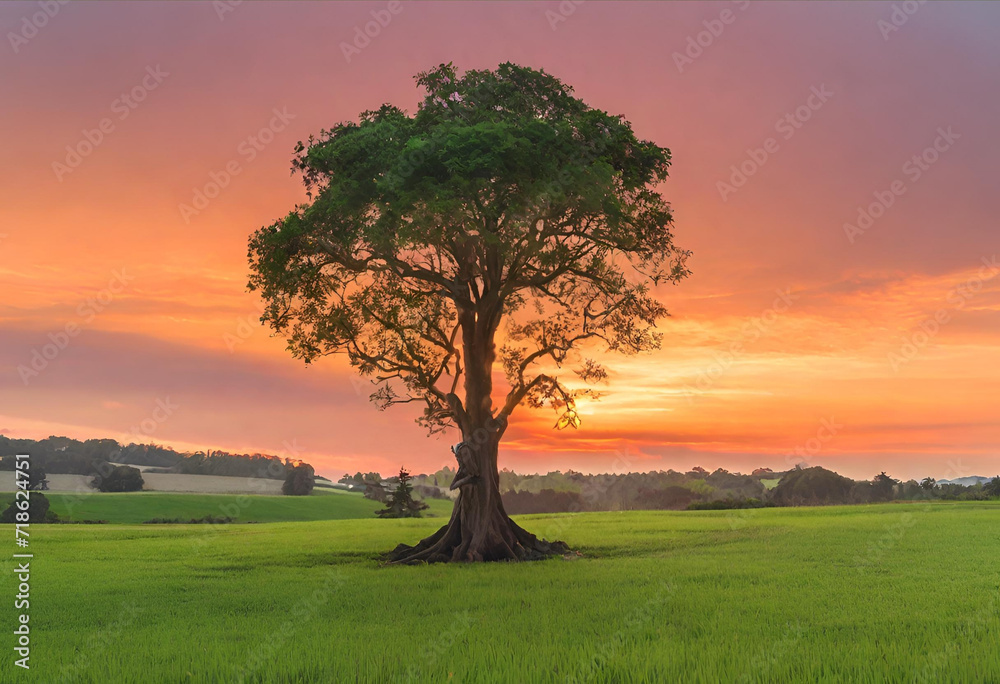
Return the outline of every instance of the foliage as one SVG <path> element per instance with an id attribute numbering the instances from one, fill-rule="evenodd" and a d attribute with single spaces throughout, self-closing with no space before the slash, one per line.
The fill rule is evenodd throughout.
<path id="1" fill-rule="evenodd" d="M 29 495 L 27 511 L 28 517 L 27 521 L 17 519 L 17 514 L 24 511 L 17 505 L 25 500 L 15 498 L 0 515 L 0 523 L 9 523 L 26 522 L 30 523 L 57 522 L 59 517 L 50 510 L 50 503 L 46 496 L 40 493 L 34 492 Z"/>
<path id="2" fill-rule="evenodd" d="M 842 476 L 832 471 L 817 466 L 809 468 L 798 469 L 788 472 L 771 492 L 771 500 L 777 505 L 790 506 L 835 504 L 848 502 L 855 484 L 853 480 Z"/>
<path id="3" fill-rule="evenodd" d="M 228 476 L 235 477 L 253 477 L 285 480 L 289 471 L 301 462 L 288 459 L 283 460 L 278 456 L 259 454 L 234 454 L 222 451 L 208 451 L 188 454 L 170 468 L 162 471 L 158 470 L 149 472 L 167 472 L 183 474 Z"/>
<path id="4" fill-rule="evenodd" d="M 144 482 L 140 469 L 129 466 L 122 465 L 109 468 L 104 475 L 96 475 L 92 481 L 91 486 L 102 492 L 126 492 L 139 491 L 143 488 Z"/>
<path id="5" fill-rule="evenodd" d="M 149 520 L 143 521 L 143 524 L 227 524 L 231 523 L 235 520 L 228 516 L 220 516 L 208 515 L 200 518 L 191 518 L 186 520 L 179 518 L 154 518 Z"/>
<path id="6" fill-rule="evenodd" d="M 0 435 L 0 470 L 14 470 L 15 454 L 30 454 L 32 469 L 39 468 L 50 474 L 75 474 L 91 476 L 107 471 L 109 463 L 152 467 L 149 472 L 285 479 L 287 472 L 301 462 L 270 455 L 254 454 L 237 454 L 221 451 L 198 452 L 190 454 L 179 453 L 168 447 L 152 444 L 133 444 L 123 445 L 112 439 L 94 439 L 83 441 L 53 436 L 43 440 L 13 439 Z"/>
<path id="7" fill-rule="evenodd" d="M 313 467 L 307 464 L 303 463 L 290 469 L 282 486 L 282 493 L 285 495 L 303 496 L 311 493 L 315 485 L 315 473 Z"/>
<path id="8" fill-rule="evenodd" d="M 42 469 L 49 474 L 69 474 L 92 475 L 106 465 L 118 448 L 118 444 L 112 440 L 88 440 L 84 442 L 63 437 L 52 436 L 42 440 L 12 439 L 0 434 L 0 470 L 15 470 L 15 455 L 28 453 L 31 457 L 31 467 Z"/>
<path id="9" fill-rule="evenodd" d="M 379 517 L 389 518 L 420 517 L 422 511 L 427 509 L 428 505 L 424 502 L 415 500 L 412 495 L 412 487 L 410 483 L 411 475 L 402 467 L 399 472 L 397 486 L 390 494 L 385 508 L 376 512 Z"/>
<path id="10" fill-rule="evenodd" d="M 558 492 L 552 489 L 542 489 L 539 493 L 534 493 L 525 491 L 521 492 L 516 491 L 503 494 L 504 509 L 511 515 L 524 514 L 568 512 L 577 512 L 585 509 L 583 501 L 579 493 L 564 491 Z"/>
<path id="11" fill-rule="evenodd" d="M 593 391 L 569 388 L 553 370 L 571 361 L 584 382 L 601 382 L 607 374 L 595 361 L 569 356 L 583 342 L 602 342 L 609 350 L 630 353 L 657 348 L 661 339 L 654 326 L 668 312 L 651 294 L 651 286 L 684 279 L 688 253 L 674 247 L 671 209 L 656 189 L 667 177 L 670 151 L 637 138 L 625 118 L 588 107 L 564 83 L 544 72 L 505 62 L 494 71 L 471 70 L 460 75 L 450 63 L 416 76 L 426 94 L 413 116 L 390 104 L 361 114 L 359 122 L 341 123 L 298 146 L 293 166 L 301 175 L 311 198 L 283 218 L 258 230 L 249 243 L 250 289 L 260 293 L 266 305 L 262 320 L 287 337 L 291 354 L 308 362 L 338 352 L 375 384 L 371 398 L 379 408 L 416 401 L 424 406 L 420 422 L 433 431 L 476 417 L 491 391 L 491 367 L 498 359 L 511 387 L 495 419 L 504 420 L 522 401 L 533 407 L 549 406 L 559 412 L 557 427 L 577 426 L 576 399 Z M 505 341 L 496 360 L 492 341 L 505 320 Z M 454 391 L 465 382 L 465 406 Z"/>
<path id="12" fill-rule="evenodd" d="M 1000 497 L 1000 476 L 996 476 L 983 485 L 983 493 L 990 497 Z"/>
<path id="13" fill-rule="evenodd" d="M 31 464 L 28 473 L 28 481 L 26 485 L 27 490 L 37 490 L 39 491 L 48 489 L 48 480 L 44 469 L 41 465 Z"/>
<path id="14" fill-rule="evenodd" d="M 768 503 L 755 498 L 737 499 L 727 498 L 710 501 L 698 502 L 694 502 L 688 505 L 687 510 L 724 510 L 743 509 L 762 508 L 768 505 Z"/>
<path id="15" fill-rule="evenodd" d="M 893 498 L 895 487 L 898 481 L 890 477 L 883 471 L 872 480 L 872 501 L 888 501 Z"/>

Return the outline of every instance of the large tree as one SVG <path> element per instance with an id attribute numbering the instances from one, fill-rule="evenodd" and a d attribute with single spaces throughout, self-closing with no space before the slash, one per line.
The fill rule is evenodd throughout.
<path id="1" fill-rule="evenodd" d="M 432 432 L 455 427 L 462 441 L 452 449 L 459 464 L 452 488 L 459 491 L 450 523 L 412 548 L 402 544 L 388 556 L 393 562 L 531 559 L 567 551 L 565 543 L 540 541 L 508 518 L 499 495 L 498 446 L 514 410 L 521 405 L 556 409 L 558 428 L 579 426 L 575 402 L 608 375 L 598 362 L 580 355 L 591 347 L 631 354 L 660 347 L 656 322 L 668 313 L 649 288 L 688 276 L 687 253 L 673 245 L 671 208 L 656 189 L 667 178 L 670 150 L 637 138 L 627 120 L 587 106 L 560 80 L 542 71 L 505 63 L 494 70 L 458 71 L 449 63 L 415 77 L 426 93 L 413 116 L 390 104 L 361 114 L 358 122 L 341 123 L 298 145 L 292 168 L 301 173 L 310 198 L 282 219 L 257 231 L 250 240 L 251 288 L 266 302 L 262 320 L 288 339 L 291 354 L 308 362 L 339 352 L 374 385 L 371 398 L 379 408 L 415 401 L 423 407 L 419 422 Z M 569 383 L 556 371 L 569 364 L 584 385 Z M 507 380 L 494 386 L 500 368 Z"/>

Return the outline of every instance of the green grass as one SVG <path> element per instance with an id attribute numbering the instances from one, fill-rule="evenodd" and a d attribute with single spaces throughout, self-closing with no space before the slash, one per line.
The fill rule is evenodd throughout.
<path id="1" fill-rule="evenodd" d="M 380 567 L 374 559 L 400 541 L 412 543 L 436 529 L 442 520 L 357 520 L 218 526 L 32 526 L 32 678 L 47 682 L 232 682 L 447 682 L 1000 682 L 1000 593 L 1000 505 L 984 503 L 741 510 L 736 511 L 595 513 L 520 517 L 520 523 L 543 536 L 563 538 L 585 556 L 538 563 Z M 8 559 L 0 562 L 0 595 L 11 598 L 16 591 Z M 0 672 L 11 673 L 12 649 L 0 649 Z M 8 628 L 15 620 L 7 598 Z"/>
<path id="2" fill-rule="evenodd" d="M 70 493 L 45 493 L 51 504 L 51 510 L 65 520 L 106 520 L 111 523 L 138 524 L 155 518 L 188 520 L 202 518 L 209 515 L 233 517 L 236 522 L 283 522 L 372 518 L 383 505 L 365 498 L 360 493 L 321 489 L 306 497 L 152 492 L 111 493 L 88 492 L 82 495 Z M 428 499 L 429 509 L 423 513 L 429 517 L 449 517 L 453 505 L 450 500 Z"/>

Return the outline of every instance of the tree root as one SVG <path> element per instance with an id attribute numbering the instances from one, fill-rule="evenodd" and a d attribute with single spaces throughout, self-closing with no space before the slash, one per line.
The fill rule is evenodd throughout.
<path id="1" fill-rule="evenodd" d="M 483 529 L 469 530 L 463 535 L 462 525 L 459 515 L 454 515 L 449 523 L 414 546 L 400 544 L 383 558 L 387 564 L 404 564 L 452 562 L 499 561 L 521 561 L 538 560 L 572 553 L 564 542 L 540 540 L 534 535 L 524 530 L 502 513 Z"/>

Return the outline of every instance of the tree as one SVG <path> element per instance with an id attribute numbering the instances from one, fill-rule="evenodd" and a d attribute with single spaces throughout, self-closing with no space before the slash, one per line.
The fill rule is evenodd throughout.
<path id="1" fill-rule="evenodd" d="M 989 481 L 983 484 L 983 493 L 990 497 L 1000 497 L 1000 476 L 996 476 Z"/>
<path id="2" fill-rule="evenodd" d="M 120 465 L 109 468 L 105 475 L 96 475 L 91 484 L 102 492 L 119 492 L 140 491 L 145 484 L 140 470 L 130 466 Z"/>
<path id="3" fill-rule="evenodd" d="M 427 504 L 413 499 L 412 494 L 411 476 L 405 469 L 401 467 L 398 477 L 399 482 L 395 490 L 389 494 L 386 508 L 375 512 L 380 517 L 394 518 L 413 517 L 420 517 L 420 512 L 428 508 Z"/>
<path id="4" fill-rule="evenodd" d="M 39 493 L 31 493 L 27 501 L 27 511 L 20 506 L 25 504 L 25 500 L 15 498 L 10 504 L 0 515 L 0 523 L 35 522 L 55 522 L 59 517 L 50 511 L 50 503 L 44 495 Z M 18 519 L 18 513 L 22 513 L 22 519 Z M 27 517 L 23 516 L 27 512 Z"/>
<path id="5" fill-rule="evenodd" d="M 48 484 L 48 480 L 44 468 L 40 465 L 34 465 L 28 469 L 28 482 L 26 486 L 28 490 L 44 491 L 49 489 Z"/>
<path id="6" fill-rule="evenodd" d="M 362 482 L 364 488 L 363 497 L 382 503 L 386 502 L 387 498 L 385 487 L 382 482 L 381 476 L 376 473 L 368 473 L 363 477 Z"/>
<path id="7" fill-rule="evenodd" d="M 261 320 L 286 337 L 291 354 L 309 363 L 329 354 L 341 354 L 374 385 L 371 398 L 379 409 L 411 402 L 423 407 L 418 422 L 432 432 L 456 427 L 462 439 L 452 450 L 459 466 L 451 487 L 459 492 L 450 523 L 414 547 L 401 545 L 388 556 L 394 562 L 531 559 L 568 551 L 564 543 L 542 541 L 512 522 L 504 510 L 498 486 L 498 446 L 518 405 L 556 410 L 558 429 L 580 425 L 577 401 L 596 394 L 590 386 L 573 386 L 558 370 L 569 364 L 585 385 L 606 380 L 605 368 L 582 353 L 600 342 L 606 350 L 630 354 L 657 349 L 662 341 L 655 324 L 668 313 L 651 288 L 687 277 L 687 252 L 674 247 L 671 208 L 656 189 L 667 178 L 670 151 L 636 137 L 626 119 L 586 106 L 569 87 L 548 73 L 507 63 L 495 70 L 466 71 L 461 77 L 450 63 L 417 75 L 415 82 L 427 92 L 412 116 L 388 104 L 297 145 L 293 168 L 301 174 L 310 199 L 281 219 L 258 230 L 249 240 L 250 290 L 260 293 L 265 303 Z M 501 367 L 508 386 L 494 387 L 494 369 Z"/>
<path id="8" fill-rule="evenodd" d="M 925 477 L 920 483 L 921 488 L 927 492 L 932 492 L 936 485 L 936 480 L 931 477 Z"/>
<path id="9" fill-rule="evenodd" d="M 888 501 L 893 498 L 895 486 L 898 482 L 889 476 L 883 471 L 872 480 L 872 499 L 875 501 Z"/>
<path id="10" fill-rule="evenodd" d="M 849 502 L 855 482 L 832 471 L 816 466 L 807 468 L 796 468 L 785 474 L 771 492 L 771 499 L 777 506 L 823 505 L 843 504 Z"/>
<path id="11" fill-rule="evenodd" d="M 308 495 L 312 492 L 315 484 L 315 474 L 312 466 L 305 463 L 302 463 L 289 469 L 282 487 L 282 494 L 287 495 L 303 496 Z"/>

